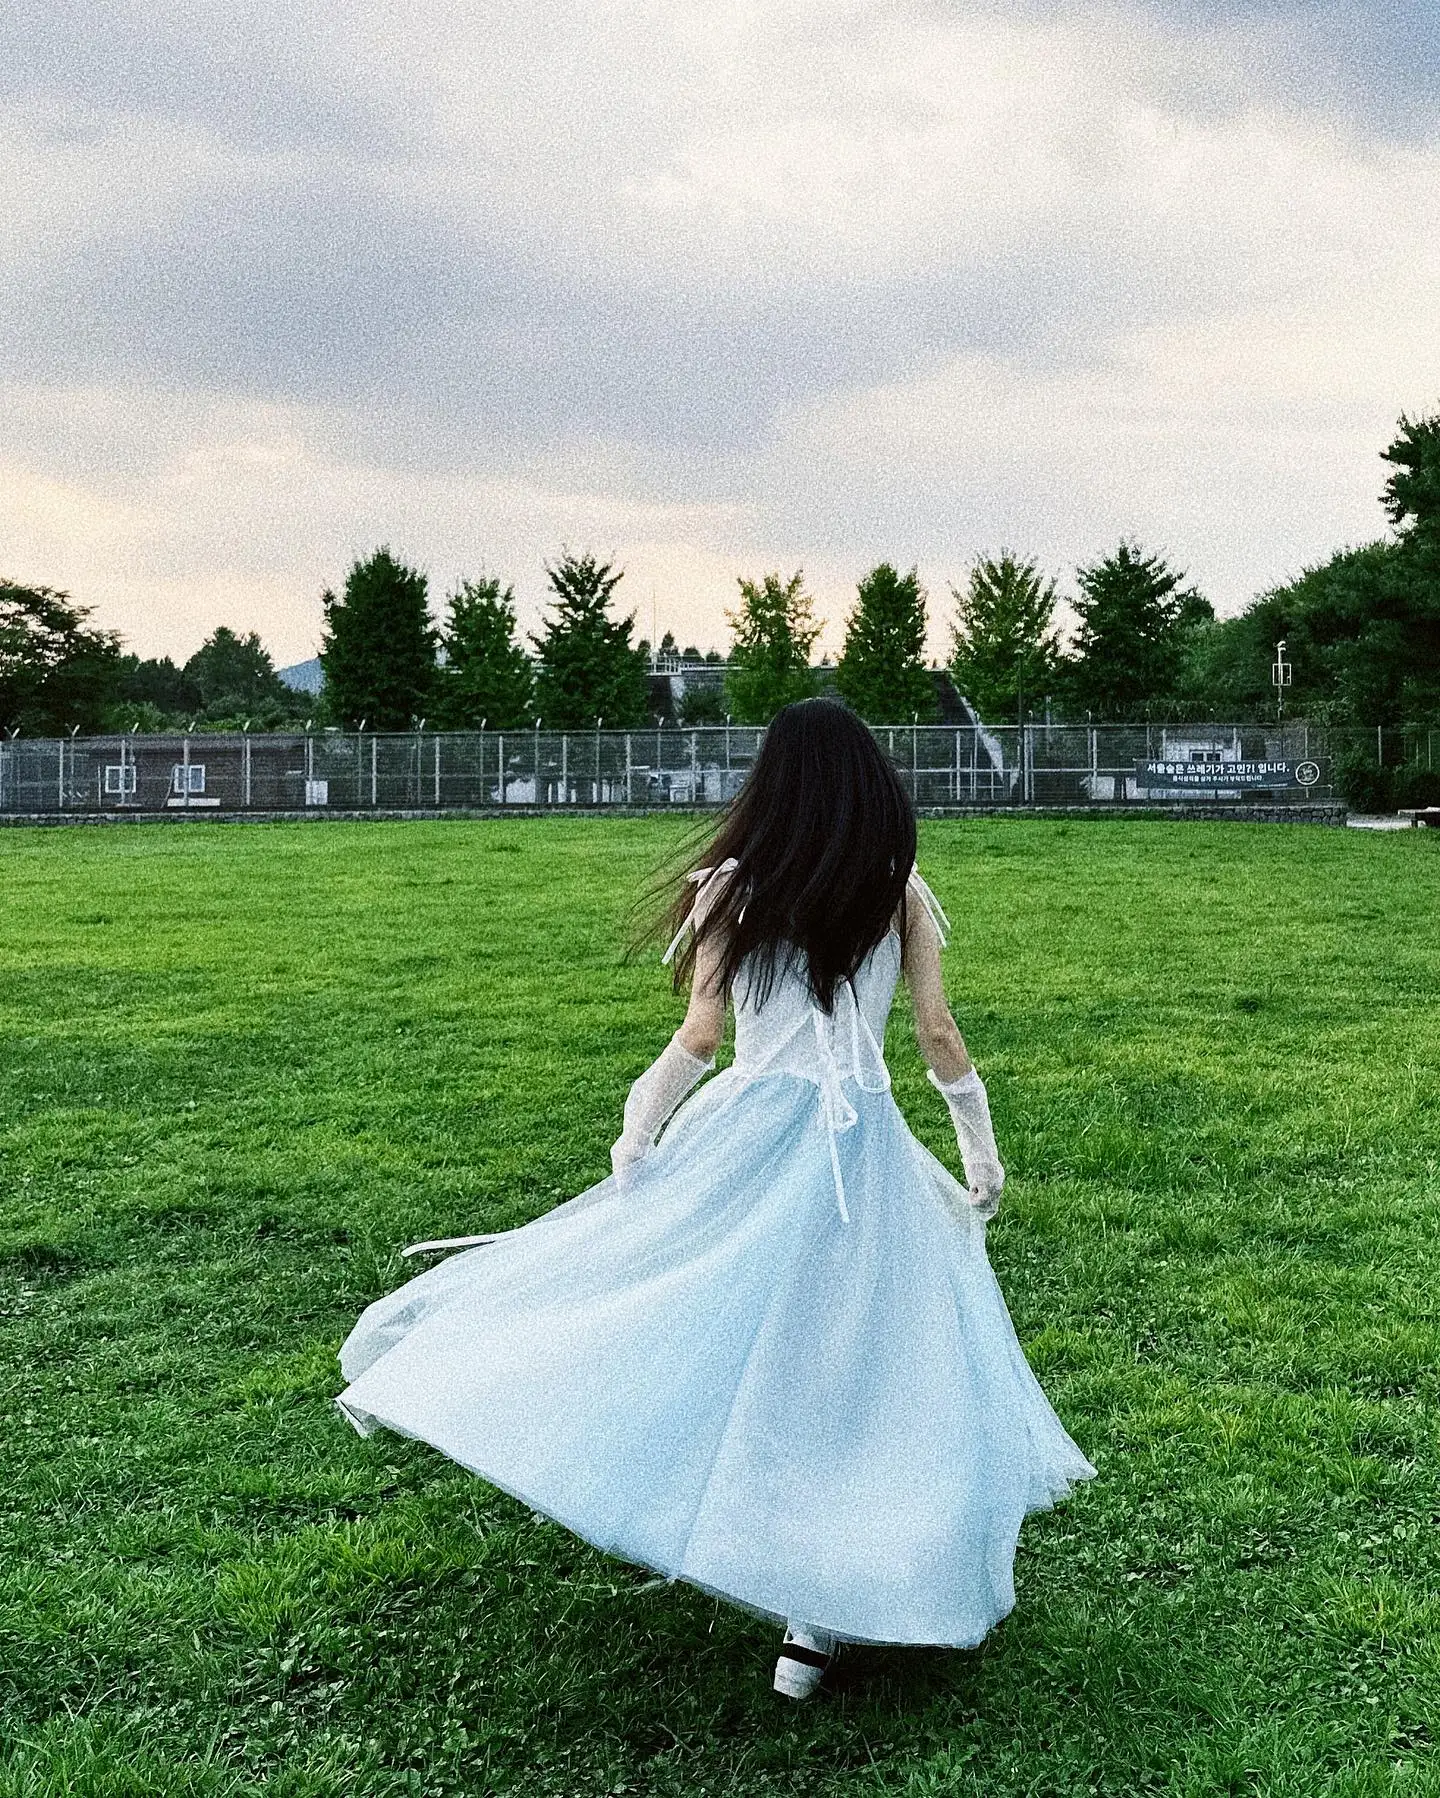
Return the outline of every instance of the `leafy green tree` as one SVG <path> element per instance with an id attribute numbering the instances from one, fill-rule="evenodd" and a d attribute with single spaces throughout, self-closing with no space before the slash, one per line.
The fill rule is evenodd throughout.
<path id="1" fill-rule="evenodd" d="M 614 620 L 608 609 L 622 574 L 588 554 L 579 557 L 566 553 L 546 573 L 555 597 L 541 634 L 531 638 L 538 658 L 535 699 L 537 712 L 551 729 L 572 730 L 591 726 L 601 719 L 610 728 L 629 728 L 646 722 L 648 715 L 647 657 L 631 640 L 633 616 Z"/>
<path id="2" fill-rule="evenodd" d="M 260 718 L 269 723 L 271 717 L 292 714 L 297 697 L 278 679 L 272 660 L 257 633 L 238 634 L 226 626 L 219 626 L 184 666 L 182 677 L 198 691 L 204 715 L 210 720 Z"/>
<path id="3" fill-rule="evenodd" d="M 1059 642 L 1055 626 L 1056 588 L 1054 580 L 1046 580 L 1033 560 L 1024 561 L 1004 549 L 998 558 L 981 558 L 972 569 L 965 591 L 951 587 L 957 604 L 951 672 L 957 689 L 968 698 L 982 717 L 994 723 L 1015 719 L 1028 702 L 1052 690 L 1057 678 Z"/>
<path id="4" fill-rule="evenodd" d="M 1195 706 L 1232 717 L 1273 716 L 1274 692 L 1269 680 L 1275 642 L 1285 639 L 1294 677 L 1286 707 L 1317 721 L 1368 726 L 1440 720 L 1440 417 L 1412 420 L 1402 414 L 1395 439 L 1381 455 L 1393 468 L 1382 497 L 1396 536 L 1339 552 L 1290 581 L 1261 595 L 1237 617 L 1211 623 L 1195 633 L 1187 648 L 1179 692 Z M 1357 781 L 1364 770 L 1366 751 L 1359 754 Z"/>
<path id="5" fill-rule="evenodd" d="M 400 562 L 386 546 L 352 565 L 341 600 L 329 591 L 324 596 L 325 628 L 319 656 L 325 672 L 325 704 L 336 722 L 354 729 L 364 719 L 373 730 L 404 730 L 432 708 L 436 676 L 436 633 L 428 616 L 426 575 Z"/>
<path id="6" fill-rule="evenodd" d="M 1285 640 L 1294 680 L 1286 695 L 1286 710 L 1318 722 L 1373 725 L 1417 721 L 1440 715 L 1440 622 L 1432 607 L 1427 621 L 1424 586 L 1415 580 L 1402 544 L 1384 540 L 1342 551 L 1286 584 L 1258 596 L 1240 615 L 1206 624 L 1190 639 L 1176 692 L 1186 712 L 1230 719 L 1272 718 L 1276 697 L 1270 676 L 1277 642 Z"/>
<path id="7" fill-rule="evenodd" d="M 1380 454 L 1397 470 L 1388 478 L 1382 499 L 1389 519 L 1403 540 L 1414 537 L 1440 537 L 1440 414 L 1415 420 L 1402 413 L 1394 441 Z"/>
<path id="8" fill-rule="evenodd" d="M 1404 671 L 1397 694 L 1391 678 L 1383 686 L 1392 711 L 1408 721 L 1440 720 L 1440 413 L 1414 421 L 1402 414 L 1396 439 L 1381 454 L 1397 470 L 1387 482 L 1384 498 L 1387 512 L 1398 536 L 1397 579 L 1382 598 L 1385 637 L 1397 648 Z"/>
<path id="9" fill-rule="evenodd" d="M 1296 615 L 1292 656 L 1298 651 L 1313 674 L 1318 704 L 1334 719 L 1368 726 L 1440 720 L 1440 415 L 1412 419 L 1402 413 L 1394 439 L 1381 454 L 1392 470 L 1381 497 L 1396 537 L 1343 552 L 1276 593 Z"/>
<path id="10" fill-rule="evenodd" d="M 703 687 L 688 685 L 679 705 L 679 723 L 689 726 L 716 725 L 725 723 L 725 704 L 722 692 L 712 687 Z"/>
<path id="11" fill-rule="evenodd" d="M 924 661 L 925 597 L 916 568 L 901 576 L 890 563 L 881 563 L 859 582 L 857 604 L 848 621 L 844 646 L 836 671 L 836 687 L 840 696 L 868 722 L 880 724 L 908 723 L 916 716 L 923 722 L 933 720 L 937 710 L 935 683 Z"/>
<path id="12" fill-rule="evenodd" d="M 1285 639 L 1297 683 L 1285 702 L 1298 710 L 1305 702 L 1307 675 L 1312 673 L 1299 646 L 1294 608 L 1286 603 L 1283 593 L 1262 595 L 1242 615 L 1200 623 L 1187 640 L 1173 690 L 1172 715 L 1177 718 L 1213 718 L 1230 722 L 1273 718 L 1275 699 L 1271 676 L 1275 642 Z"/>
<path id="13" fill-rule="evenodd" d="M 726 675 L 726 694 L 733 717 L 743 724 L 765 724 L 785 705 L 816 694 L 818 683 L 808 658 L 822 628 L 814 620 L 812 598 L 805 592 L 803 572 L 798 570 L 786 583 L 776 573 L 766 574 L 759 583 L 740 578 L 741 605 L 728 615 L 734 637 Z"/>
<path id="14" fill-rule="evenodd" d="M 1145 555 L 1137 545 L 1123 540 L 1115 553 L 1077 571 L 1079 625 L 1065 685 L 1072 704 L 1100 718 L 1125 719 L 1143 716 L 1172 702 L 1184 668 L 1187 649 L 1195 633 L 1214 618 L 1213 608 L 1197 591 L 1183 587 L 1184 575 L 1170 568 L 1160 556 Z"/>
<path id="15" fill-rule="evenodd" d="M 0 579 L 0 727 L 36 735 L 58 735 L 76 728 L 88 733 L 101 729 L 118 690 L 121 660 L 118 636 L 87 624 L 92 608 L 76 605 L 64 591 Z"/>
<path id="16" fill-rule="evenodd" d="M 1440 716 L 1440 584 L 1427 577 L 1424 542 L 1381 542 L 1343 552 L 1281 592 L 1298 616 L 1290 653 L 1303 659 L 1308 680 L 1331 717 L 1356 724 L 1394 724 Z"/>
<path id="17" fill-rule="evenodd" d="M 109 730 L 135 731 L 142 734 L 171 733 L 188 730 L 197 713 L 195 708 L 186 709 L 182 707 L 178 713 L 164 710 L 149 700 L 131 701 L 121 699 L 111 711 L 107 724 Z"/>
<path id="18" fill-rule="evenodd" d="M 200 688 L 169 657 L 144 659 L 129 654 L 120 659 L 116 706 L 129 722 L 143 715 L 147 722 L 158 719 L 160 729 L 172 720 L 196 716 L 203 706 Z"/>
<path id="19" fill-rule="evenodd" d="M 450 599 L 442 637 L 446 658 L 439 679 L 438 715 L 447 728 L 512 730 L 532 722 L 535 715 L 535 673 L 531 661 L 515 638 L 516 610 L 513 590 L 486 576 L 476 581 L 464 581 Z"/>

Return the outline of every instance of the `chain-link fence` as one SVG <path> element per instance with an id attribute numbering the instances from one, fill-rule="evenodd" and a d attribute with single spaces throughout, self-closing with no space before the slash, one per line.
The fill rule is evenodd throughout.
<path id="1" fill-rule="evenodd" d="M 662 727 L 633 731 L 575 731 L 139 735 L 53 740 L 6 739 L 0 746 L 0 811 L 12 814 L 212 812 L 399 811 L 524 808 L 660 808 L 722 805 L 738 791 L 764 736 L 757 727 Z M 996 726 L 878 727 L 875 732 L 920 807 L 1172 805 L 1189 800 L 1272 807 L 1332 799 L 1335 758 L 1376 756 L 1378 765 L 1437 766 L 1437 732 L 1346 732 L 1318 730 L 1301 722 L 1280 725 Z"/>
<path id="2" fill-rule="evenodd" d="M 630 807 L 718 805 L 732 797 L 752 763 L 763 731 L 738 727 L 683 731 L 672 727 L 634 732 L 380 733 L 130 735 L 61 741 L 14 739 L 0 743 L 0 811 L 33 814 L 74 811 L 396 811 L 522 807 Z"/>

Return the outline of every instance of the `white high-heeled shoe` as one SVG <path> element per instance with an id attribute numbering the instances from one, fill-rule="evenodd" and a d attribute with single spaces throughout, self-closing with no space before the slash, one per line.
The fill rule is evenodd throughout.
<path id="1" fill-rule="evenodd" d="M 790 1624 L 787 1628 L 775 1669 L 774 1690 L 790 1698 L 801 1701 L 814 1693 L 832 1662 L 838 1646 L 835 1637 L 825 1632 Z"/>

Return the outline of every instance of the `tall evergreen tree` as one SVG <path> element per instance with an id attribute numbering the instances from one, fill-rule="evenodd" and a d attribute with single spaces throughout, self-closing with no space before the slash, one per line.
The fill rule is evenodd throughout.
<path id="1" fill-rule="evenodd" d="M 1137 545 L 1123 540 L 1115 553 L 1077 571 L 1079 626 L 1065 684 L 1072 704 L 1102 719 L 1131 719 L 1167 707 L 1180 682 L 1188 644 L 1199 628 L 1214 618 L 1213 608 L 1198 592 L 1182 587 L 1184 575 L 1170 568 L 1161 556 L 1145 555 Z"/>
<path id="2" fill-rule="evenodd" d="M 533 664 L 515 637 L 516 609 L 512 587 L 501 588 L 499 580 L 487 577 L 462 583 L 450 599 L 442 639 L 447 657 L 441 673 L 437 711 L 447 728 L 511 730 L 530 723 L 535 717 Z"/>
<path id="3" fill-rule="evenodd" d="M 745 724 L 766 724 L 785 704 L 814 695 L 818 685 L 808 658 L 821 629 L 814 619 L 812 598 L 804 591 L 803 571 L 797 571 L 787 583 L 771 572 L 759 583 L 740 578 L 741 605 L 728 616 L 734 638 L 726 675 L 726 693 L 734 719 Z"/>
<path id="4" fill-rule="evenodd" d="M 44 586 L 32 587 L 0 578 L 0 726 L 32 735 L 58 735 L 77 727 L 91 733 L 103 727 L 106 712 L 118 694 L 121 660 L 117 635 L 89 626 L 90 608 L 75 604 L 67 593 Z"/>
<path id="5" fill-rule="evenodd" d="M 836 672 L 836 688 L 842 698 L 870 723 L 889 724 L 933 720 L 937 709 L 935 683 L 924 661 L 925 597 L 916 568 L 901 576 L 890 563 L 881 563 L 859 582 L 857 604 L 848 621 L 843 651 Z"/>
<path id="6" fill-rule="evenodd" d="M 577 557 L 566 552 L 546 573 L 555 596 L 541 635 L 531 638 L 538 657 L 535 698 L 537 712 L 552 729 L 571 730 L 589 727 L 601 719 L 610 728 L 632 728 L 648 719 L 647 658 L 631 640 L 634 616 L 612 619 L 608 607 L 623 573 L 589 555 Z"/>
<path id="7" fill-rule="evenodd" d="M 1010 722 L 1055 685 L 1060 645 L 1055 627 L 1056 583 L 1044 577 L 1033 560 L 1023 561 L 1009 551 L 1002 551 L 998 558 L 981 558 L 972 569 L 966 589 L 951 588 L 957 607 L 951 673 L 958 689 L 988 722 Z"/>
<path id="8" fill-rule="evenodd" d="M 336 722 L 354 728 L 364 719 L 372 729 L 403 730 L 429 711 L 434 697 L 436 633 L 428 616 L 426 575 L 400 562 L 385 546 L 363 561 L 357 560 L 347 577 L 342 600 L 329 591 L 324 595 L 325 629 L 319 656 L 325 673 L 325 702 Z"/>

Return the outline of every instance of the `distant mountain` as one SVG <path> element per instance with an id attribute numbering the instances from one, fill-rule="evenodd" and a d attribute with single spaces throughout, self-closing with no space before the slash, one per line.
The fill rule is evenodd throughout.
<path id="1" fill-rule="evenodd" d="M 293 690 L 318 696 L 323 686 L 324 678 L 320 658 L 316 657 L 275 671 L 280 681 Z"/>

